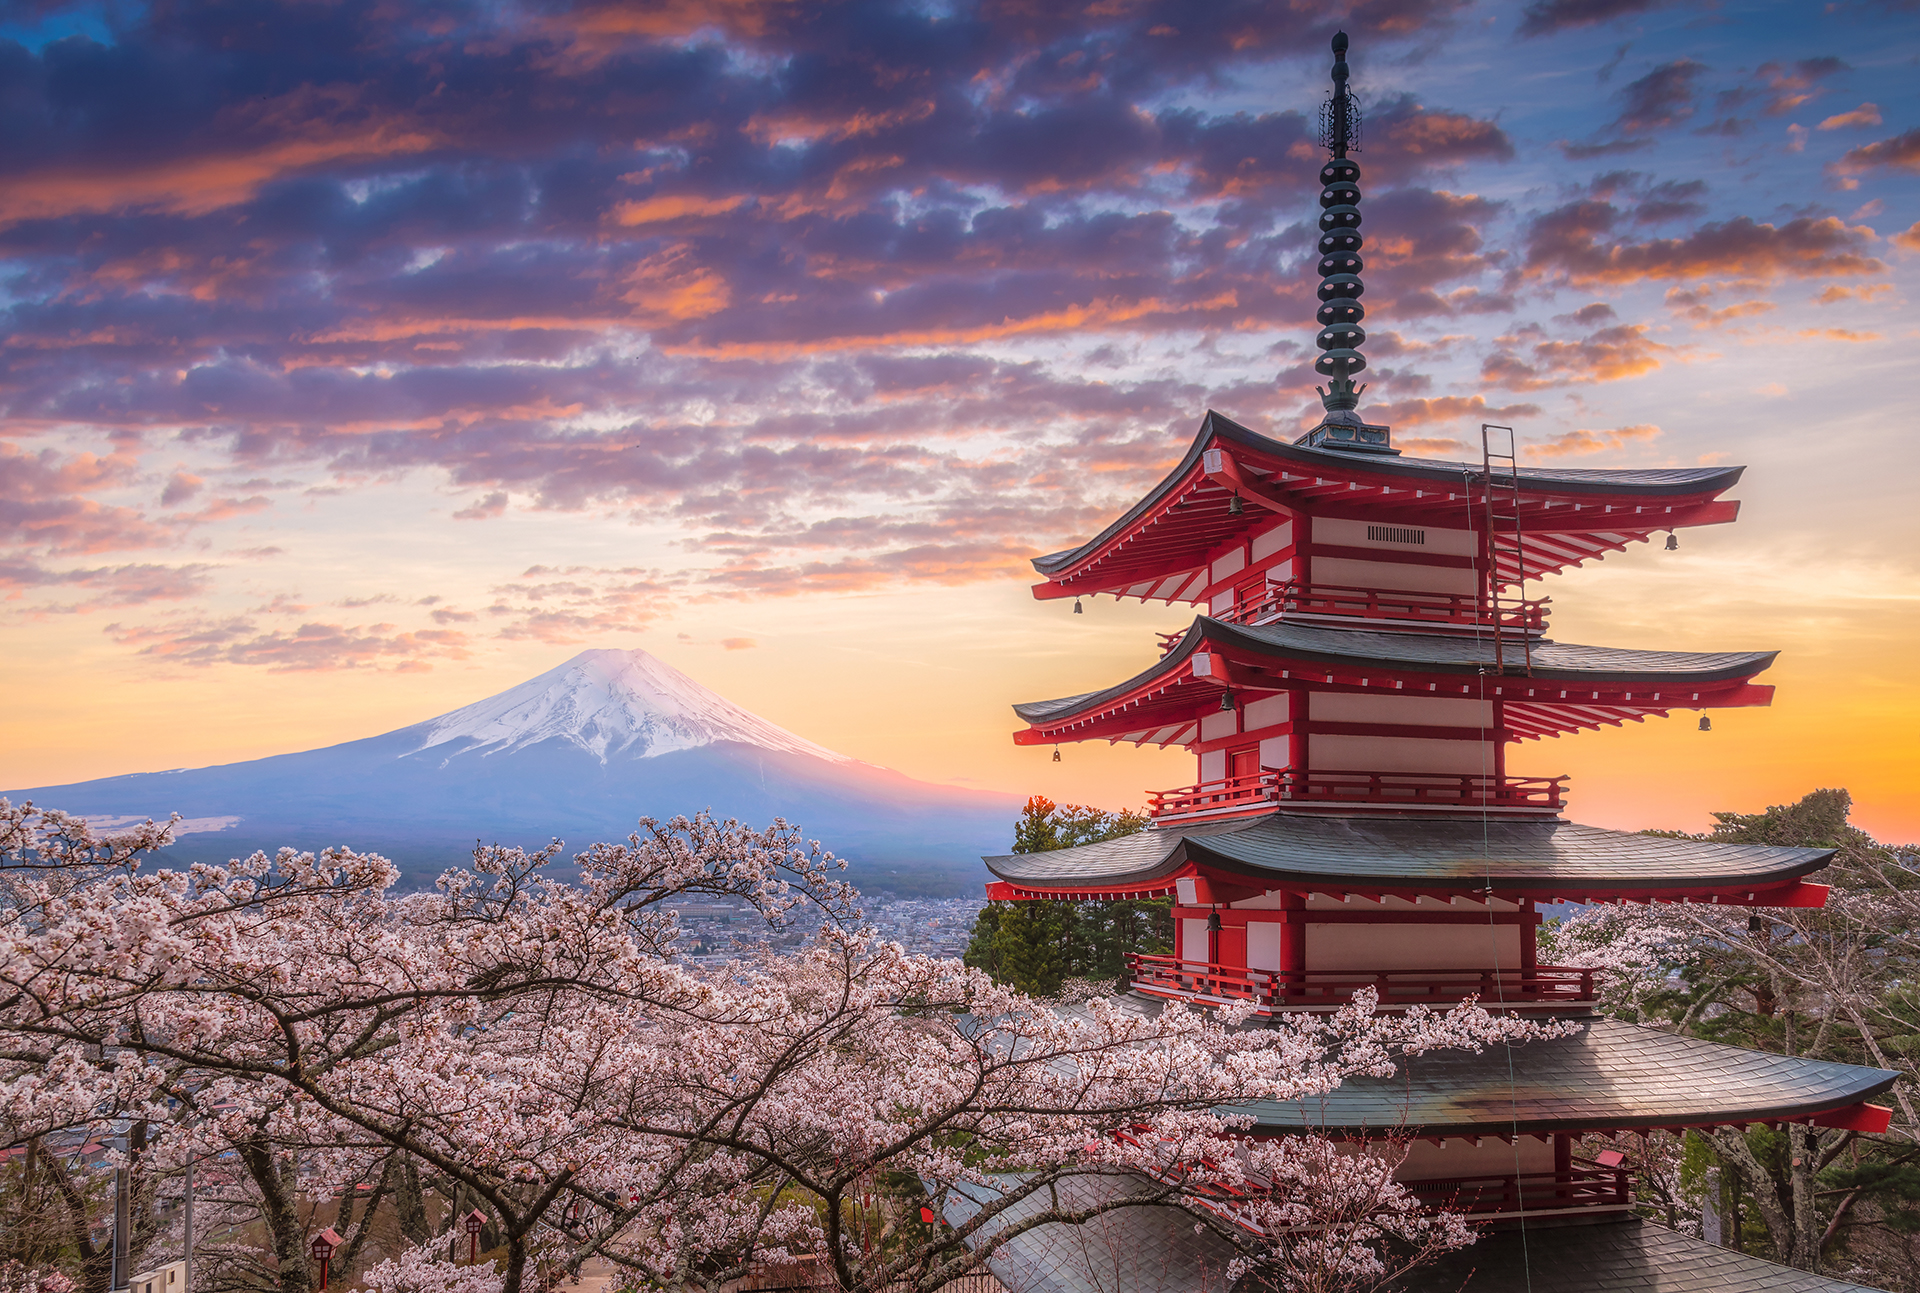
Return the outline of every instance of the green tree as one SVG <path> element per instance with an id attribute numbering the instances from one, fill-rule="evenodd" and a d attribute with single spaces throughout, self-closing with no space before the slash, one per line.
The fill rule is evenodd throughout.
<path id="1" fill-rule="evenodd" d="M 1166 899 L 1103 902 L 1052 900 L 989 903 L 978 915 L 964 959 L 968 965 L 985 970 L 998 981 L 1038 995 L 1053 995 L 1068 978 L 1115 979 L 1125 971 L 1127 954 L 1166 952 L 1172 945 L 1171 901 Z M 1083 805 L 1057 805 L 1043 796 L 1032 796 L 1014 825 L 1014 853 L 1043 852 L 1095 843 L 1137 833 L 1148 825 L 1146 813 L 1126 810 L 1116 812 Z"/>

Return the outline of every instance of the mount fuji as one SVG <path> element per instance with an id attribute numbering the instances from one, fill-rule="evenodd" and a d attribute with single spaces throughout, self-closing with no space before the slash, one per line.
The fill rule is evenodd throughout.
<path id="1" fill-rule="evenodd" d="M 930 784 L 832 751 L 749 713 L 644 651 L 592 650 L 504 692 L 412 726 L 345 744 L 209 768 L 129 775 L 3 793 L 87 816 L 99 826 L 182 813 L 182 832 L 169 854 L 180 861 L 219 860 L 287 845 L 307 850 L 337 843 L 383 854 L 400 865 L 409 883 L 419 884 L 464 858 L 476 839 L 537 847 L 558 836 L 574 850 L 599 839 L 624 838 L 643 814 L 663 819 L 704 809 L 760 827 L 782 816 L 850 862 L 849 877 L 865 888 L 932 894 L 978 892 L 982 855 L 1004 851 L 1020 801 L 1016 796 Z"/>

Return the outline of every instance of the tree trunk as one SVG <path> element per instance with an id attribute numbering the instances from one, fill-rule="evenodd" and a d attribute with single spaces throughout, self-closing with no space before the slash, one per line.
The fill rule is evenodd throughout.
<path id="1" fill-rule="evenodd" d="M 255 1139 L 239 1142 L 236 1147 L 243 1164 L 261 1192 L 263 1218 L 268 1228 L 276 1263 L 276 1280 L 280 1293 L 310 1293 L 313 1283 L 306 1250 L 306 1235 L 298 1214 L 297 1195 L 297 1158 L 288 1152 L 282 1165 L 269 1142 Z"/>
<path id="2" fill-rule="evenodd" d="M 111 1243 L 105 1247 L 96 1246 L 92 1239 L 92 1209 L 83 1189 L 76 1183 L 57 1154 L 47 1154 L 42 1146 L 40 1155 L 65 1209 L 70 1242 L 80 1257 L 81 1269 L 80 1293 L 111 1293 L 113 1257 Z"/>
<path id="3" fill-rule="evenodd" d="M 395 1189 L 395 1207 L 402 1235 L 407 1241 L 416 1245 L 425 1245 L 432 1236 L 426 1210 L 417 1165 L 410 1155 L 396 1153 L 400 1161 Z"/>

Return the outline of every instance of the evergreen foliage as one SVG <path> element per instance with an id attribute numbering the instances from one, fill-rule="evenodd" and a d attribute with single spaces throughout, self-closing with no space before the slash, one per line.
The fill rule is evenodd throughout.
<path id="1" fill-rule="evenodd" d="M 998 981 L 1035 995 L 1054 995 L 1068 978 L 1117 979 L 1125 973 L 1128 953 L 1163 953 L 1171 949 L 1173 930 L 1170 899 L 1115 901 L 1042 900 L 989 903 L 978 915 L 964 959 L 967 965 L 987 971 Z M 1044 852 L 1108 840 L 1136 833 L 1149 824 L 1145 813 L 1125 810 L 1114 812 L 1082 805 L 1057 805 L 1043 796 L 1032 796 L 1014 826 L 1014 853 Z"/>

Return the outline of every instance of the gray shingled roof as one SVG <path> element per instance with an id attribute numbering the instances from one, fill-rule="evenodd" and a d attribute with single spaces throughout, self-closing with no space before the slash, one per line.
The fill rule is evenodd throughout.
<path id="1" fill-rule="evenodd" d="M 1401 885 L 1465 891 L 1492 881 L 1501 891 L 1553 893 L 1749 885 L 1757 889 L 1785 883 L 1824 866 L 1834 851 L 1661 838 L 1604 829 L 1555 819 L 1483 819 L 1476 817 L 1338 816 L 1286 812 L 1189 828 L 1162 826 L 1117 840 L 1048 852 L 987 857 L 983 861 L 1002 879 L 1037 888 L 1081 889 L 1108 885 L 1144 883 L 1171 876 L 1190 861 L 1276 888 L 1288 886 L 1372 889 Z"/>
<path id="2" fill-rule="evenodd" d="M 1353 668 L 1373 666 L 1473 676 L 1496 663 L 1494 642 L 1461 635 L 1394 633 L 1329 628 L 1283 621 L 1256 627 L 1234 625 L 1197 615 L 1178 645 L 1147 670 L 1103 690 L 1061 698 L 1014 704 L 1016 714 L 1029 723 L 1055 720 L 1098 707 L 1173 672 L 1206 641 L 1240 647 L 1252 653 Z M 1675 688 L 1750 676 L 1770 667 L 1778 652 L 1681 652 L 1590 646 L 1537 639 L 1531 651 L 1532 680 L 1562 682 L 1638 682 Z M 1510 642 L 1504 650 L 1510 659 L 1515 649 Z"/>
<path id="3" fill-rule="evenodd" d="M 1769 1053 L 1680 1036 L 1597 1016 L 1584 1019 L 1578 1035 L 1474 1053 L 1461 1050 L 1436 1051 L 1402 1060 L 1394 1078 L 1350 1078 L 1329 1095 L 1309 1101 L 1245 1106 L 1265 1130 L 1294 1132 L 1306 1128 L 1346 1134 L 1387 1133 L 1398 1129 L 1428 1137 L 1667 1127 L 1713 1122 L 1759 1121 L 1843 1107 L 1871 1099 L 1890 1088 L 1899 1075 L 1891 1071 Z"/>
<path id="4" fill-rule="evenodd" d="M 1472 1245 L 1419 1270 L 1395 1287 L 1403 1293 L 1593 1293 L 1862 1293 L 1865 1286 L 1810 1273 L 1715 1246 L 1636 1217 L 1579 1224 L 1537 1225 L 1492 1231 Z M 1102 1286 L 1102 1293 L 1131 1293 L 1111 1283 Z"/>
<path id="5" fill-rule="evenodd" d="M 1189 472 L 1205 448 L 1216 439 L 1245 446 L 1267 455 L 1288 460 L 1306 472 L 1317 468 L 1336 478 L 1354 469 L 1459 488 L 1465 473 L 1479 473 L 1479 464 L 1353 453 L 1294 445 L 1261 435 L 1210 409 L 1184 458 L 1162 482 L 1100 533 L 1079 546 L 1034 559 L 1033 565 L 1041 574 L 1050 575 L 1069 566 L 1113 537 L 1152 507 Z M 1653 497 L 1717 493 L 1731 487 L 1741 477 L 1744 467 L 1624 469 L 1571 468 L 1557 467 L 1520 467 L 1521 483 L 1565 494 L 1621 494 Z"/>
<path id="6" fill-rule="evenodd" d="M 1226 1293 L 1225 1266 L 1236 1254 L 1231 1245 L 1211 1231 L 1195 1234 L 1195 1217 L 1176 1207 L 1149 1204 L 1118 1209 L 1076 1227 L 1054 1224 L 1039 1227 L 1007 1242 L 989 1261 L 989 1269 L 1012 1293 Z M 1079 1208 L 1126 1193 L 1150 1191 L 1149 1183 L 1132 1177 L 1071 1178 L 1058 1187 L 1066 1205 Z M 965 1185 L 949 1194 L 942 1210 L 946 1221 L 957 1226 L 971 1219 L 992 1191 Z M 997 1222 L 1011 1225 L 1042 1209 L 1047 1201 L 1037 1194 L 1008 1209 Z M 997 1225 L 984 1232 L 990 1238 Z"/>
<path id="7" fill-rule="evenodd" d="M 1863 1293 L 1864 1286 L 1813 1274 L 1711 1245 L 1638 1218 L 1542 1218 L 1522 1228 L 1509 1225 L 1483 1231 L 1476 1243 L 1417 1270 L 1395 1285 L 1397 1293 L 1732 1293 Z M 1013 1293 L 1226 1293 L 1225 1265 L 1236 1255 L 1232 1245 L 1182 1210 L 1161 1204 L 1122 1208 L 1079 1227 L 1049 1224 L 1012 1239 L 989 1260 L 989 1269 Z M 1067 1201 L 1078 1206 L 1128 1189 L 1124 1180 L 1101 1178 L 1068 1184 Z M 950 1194 L 943 1213 L 955 1225 L 970 1220 L 979 1206 L 972 1198 Z M 1028 1215 L 1040 1205 L 1036 1200 L 1008 1210 L 1008 1221 Z"/>

